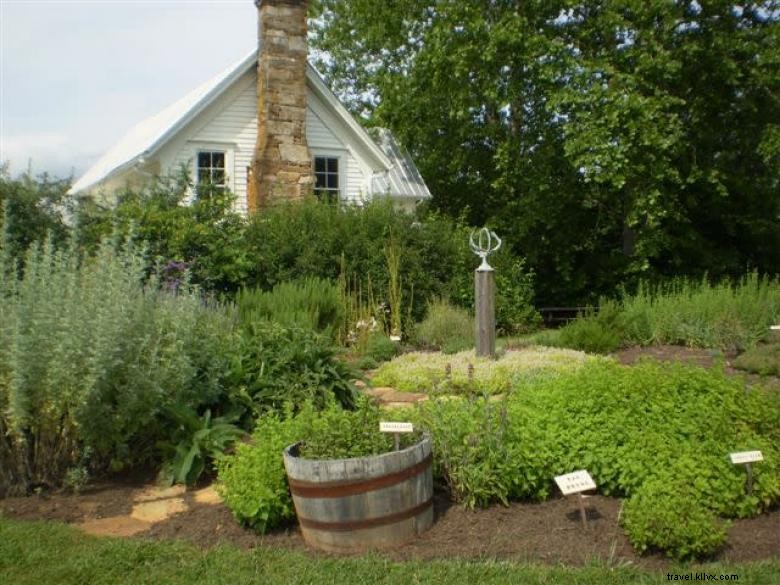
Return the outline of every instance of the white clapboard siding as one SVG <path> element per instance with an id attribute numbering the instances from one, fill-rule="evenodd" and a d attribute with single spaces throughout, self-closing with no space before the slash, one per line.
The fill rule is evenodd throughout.
<path id="1" fill-rule="evenodd" d="M 252 164 L 257 132 L 255 75 L 253 71 L 242 77 L 238 83 L 218 99 L 182 131 L 180 135 L 161 154 L 162 165 L 174 170 L 185 164 L 190 170 L 194 181 L 194 168 L 197 151 L 206 148 L 225 149 L 228 153 L 227 160 L 230 189 L 236 194 L 236 210 L 246 214 L 247 168 Z M 369 197 L 368 188 L 372 173 L 371 167 L 356 152 L 354 145 L 349 144 L 349 130 L 334 116 L 328 112 L 328 107 L 310 92 L 308 96 L 307 115 L 307 143 L 314 153 L 321 155 L 333 154 L 340 157 L 344 170 L 341 175 L 344 182 L 342 198 L 347 202 L 361 203 Z"/>

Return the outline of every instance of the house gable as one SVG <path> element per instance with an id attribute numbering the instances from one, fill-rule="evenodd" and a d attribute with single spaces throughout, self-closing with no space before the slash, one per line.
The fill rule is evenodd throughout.
<path id="1" fill-rule="evenodd" d="M 74 184 L 70 193 L 105 191 L 141 181 L 150 174 L 174 172 L 182 165 L 186 165 L 194 177 L 196 156 L 202 150 L 225 152 L 228 186 L 237 196 L 236 209 L 242 212 L 247 212 L 247 173 L 252 161 L 257 135 L 256 61 L 254 52 L 234 67 L 201 86 L 167 109 L 137 126 Z M 431 197 L 427 189 L 403 192 L 391 181 L 377 181 L 377 177 L 388 176 L 397 162 L 387 155 L 391 152 L 374 141 L 338 101 L 310 64 L 307 70 L 307 96 L 306 129 L 309 148 L 313 156 L 338 157 L 342 200 L 357 203 L 378 194 L 412 197 L 417 200 Z"/>

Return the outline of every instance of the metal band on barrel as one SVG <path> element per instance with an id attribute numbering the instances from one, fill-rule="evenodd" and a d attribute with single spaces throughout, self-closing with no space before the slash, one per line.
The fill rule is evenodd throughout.
<path id="1" fill-rule="evenodd" d="M 428 454 L 422 461 L 401 471 L 375 478 L 354 481 L 312 482 L 288 478 L 291 493 L 295 496 L 306 498 L 335 498 L 365 493 L 392 486 L 402 482 L 423 472 L 431 465 L 432 455 Z"/>
<path id="2" fill-rule="evenodd" d="M 416 516 L 423 512 L 433 505 L 433 497 L 418 505 L 406 510 L 380 517 L 360 520 L 339 522 L 326 522 L 297 517 L 301 526 L 309 529 L 333 532 L 345 532 L 377 527 L 397 523 Z"/>

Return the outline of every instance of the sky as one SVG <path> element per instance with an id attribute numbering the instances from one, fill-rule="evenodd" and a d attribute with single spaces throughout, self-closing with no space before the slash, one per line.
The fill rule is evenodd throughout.
<path id="1" fill-rule="evenodd" d="M 256 45 L 256 10 L 253 0 L 0 0 L 0 162 L 8 162 L 12 176 L 31 168 L 34 174 L 46 172 L 59 177 L 79 176 L 132 126 L 176 101 L 191 90 L 240 60 Z"/>

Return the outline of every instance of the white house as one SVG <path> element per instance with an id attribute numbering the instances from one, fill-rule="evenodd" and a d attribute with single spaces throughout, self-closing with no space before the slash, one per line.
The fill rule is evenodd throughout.
<path id="1" fill-rule="evenodd" d="M 237 196 L 236 209 L 247 214 L 278 198 L 296 199 L 313 188 L 317 196 L 358 204 L 378 196 L 390 196 L 399 206 L 407 208 L 432 197 L 412 160 L 387 129 L 373 129 L 371 135 L 352 117 L 306 59 L 306 1 L 258 0 L 259 47 L 238 63 L 197 88 L 165 110 L 135 126 L 74 183 L 70 193 L 110 194 L 119 187 L 141 184 L 154 175 L 174 172 L 185 164 L 194 184 L 206 179 L 229 188 Z"/>

